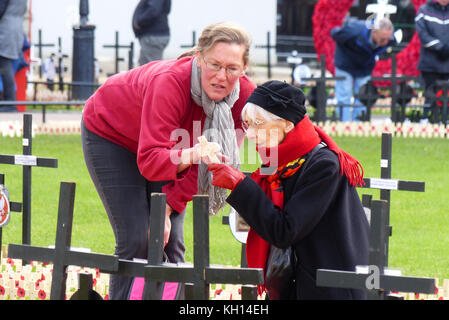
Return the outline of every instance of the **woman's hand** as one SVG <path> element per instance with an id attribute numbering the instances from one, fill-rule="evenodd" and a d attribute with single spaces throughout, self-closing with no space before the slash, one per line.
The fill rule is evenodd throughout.
<path id="1" fill-rule="evenodd" d="M 166 203 L 165 217 L 164 236 L 164 247 L 165 247 L 169 240 L 171 229 L 171 222 L 170 217 L 173 211 L 173 209 L 167 204 Z"/>
<path id="2" fill-rule="evenodd" d="M 213 176 L 212 185 L 223 188 L 234 190 L 237 185 L 245 178 L 245 174 L 244 174 L 230 165 L 224 164 L 214 163 L 216 164 L 208 164 L 208 170 L 212 172 Z"/>
<path id="3" fill-rule="evenodd" d="M 210 157 L 206 155 L 202 155 L 201 151 L 201 147 L 200 143 L 196 143 L 192 148 L 183 149 L 181 153 L 180 162 L 178 168 L 177 173 L 179 173 L 186 169 L 191 165 L 197 163 L 201 161 L 207 164 L 211 163 Z M 229 157 L 223 155 L 219 152 L 216 152 L 215 154 L 219 161 L 226 162 L 230 160 Z"/>

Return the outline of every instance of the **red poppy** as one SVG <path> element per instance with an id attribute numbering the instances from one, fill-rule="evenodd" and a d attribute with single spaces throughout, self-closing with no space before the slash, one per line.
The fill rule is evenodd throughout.
<path id="1" fill-rule="evenodd" d="M 219 289 L 215 290 L 214 296 L 216 297 L 216 296 L 221 294 L 223 290 L 224 289 Z"/>
<path id="2" fill-rule="evenodd" d="M 24 289 L 19 287 L 17 291 L 17 296 L 20 297 L 24 297 L 25 295 L 25 291 Z"/>
<path id="3" fill-rule="evenodd" d="M 45 300 L 46 296 L 46 292 L 45 291 L 41 289 L 40 291 L 39 289 L 38 296 L 41 300 Z"/>
<path id="4" fill-rule="evenodd" d="M 0 286 L 0 294 L 2 297 L 5 293 L 5 290 L 3 286 Z"/>
<path id="5" fill-rule="evenodd" d="M 6 262 L 12 266 L 14 265 L 14 260 L 11 258 L 7 258 Z"/>
<path id="6" fill-rule="evenodd" d="M 436 97 L 440 98 L 441 97 L 443 96 L 443 91 L 442 89 L 438 91 L 436 95 Z M 437 106 L 442 107 L 443 105 L 443 103 L 442 98 L 441 100 L 437 100 L 436 102 Z M 446 95 L 447 96 L 449 96 L 449 90 Z M 449 102 L 448 105 L 449 107 Z"/>
<path id="7" fill-rule="evenodd" d="M 15 280 L 15 288 L 19 288 L 19 280 Z"/>

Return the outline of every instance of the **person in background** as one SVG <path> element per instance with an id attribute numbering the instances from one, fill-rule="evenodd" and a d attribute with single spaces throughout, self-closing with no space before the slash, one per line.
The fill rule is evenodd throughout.
<path id="1" fill-rule="evenodd" d="M 16 101 L 16 88 L 13 67 L 13 61 L 19 59 L 22 52 L 22 48 L 24 43 L 23 20 L 27 7 L 27 0 L 0 0 L 0 77 L 2 78 L 3 90 L 3 99 L 9 101 Z M 0 112 L 12 112 L 17 110 L 15 105 L 10 105 L 6 106 L 0 106 Z"/>
<path id="2" fill-rule="evenodd" d="M 198 193 L 209 194 L 210 211 L 213 215 L 225 205 L 226 190 L 210 186 L 210 174 L 205 163 L 198 164 L 201 156 L 198 139 L 200 135 L 220 145 L 222 154 L 237 162 L 239 158 L 239 147 L 244 137 L 240 115 L 246 100 L 256 86 L 245 74 L 249 61 L 250 40 L 248 34 L 240 27 L 232 23 L 222 22 L 205 27 L 198 41 L 198 45 L 177 59 L 171 60 L 154 61 L 126 72 L 112 76 L 89 98 L 84 107 L 81 138 L 86 165 L 108 215 L 116 240 L 116 253 L 121 259 L 147 258 L 148 233 L 151 192 L 164 192 L 167 200 L 164 236 L 166 253 L 170 262 L 183 262 L 185 251 L 183 233 L 184 214 L 187 203 Z M 132 278 L 111 274 L 110 299 L 127 299 Z"/>
<path id="3" fill-rule="evenodd" d="M 336 80 L 335 91 L 336 99 L 341 121 L 358 121 L 358 118 L 366 108 L 365 106 L 351 108 L 351 99 L 353 95 L 357 95 L 361 86 L 362 86 L 371 78 L 371 74 L 375 66 L 377 56 L 385 52 L 394 42 L 393 33 L 394 29 L 391 21 L 387 18 L 383 18 L 374 24 L 373 29 L 368 28 L 365 21 L 350 19 L 341 27 L 336 27 L 331 30 L 331 35 L 336 43 L 334 62 L 335 66 L 335 76 L 340 77 L 345 77 L 345 80 Z M 359 100 L 355 99 L 354 104 L 361 105 Z"/>
<path id="4" fill-rule="evenodd" d="M 363 184 L 363 169 L 358 161 L 340 148 L 324 131 L 312 124 L 306 113 L 304 94 L 299 88 L 279 81 L 270 81 L 257 87 L 249 98 L 242 112 L 247 138 L 254 141 L 263 165 L 249 177 L 230 165 L 222 163 L 208 165 L 208 169 L 213 173 L 212 185 L 232 190 L 227 201 L 243 218 L 251 228 L 248 234 L 246 247 L 248 267 L 266 269 L 267 258 L 272 245 L 283 249 L 291 246 L 297 260 L 294 269 L 295 286 L 288 286 L 276 296 L 281 299 L 365 299 L 367 294 L 362 290 L 316 287 L 316 269 L 328 269 L 354 271 L 357 265 L 368 264 L 369 226 L 355 186 Z M 268 298 L 272 299 L 272 292 L 268 291 Z M 263 285 L 258 293 L 265 290 Z"/>
<path id="5" fill-rule="evenodd" d="M 417 69 L 420 70 L 424 84 L 425 92 L 432 88 L 436 90 L 436 81 L 441 80 L 449 81 L 449 0 L 430 0 L 418 9 L 415 19 L 415 24 L 418 35 L 421 42 L 420 55 Z M 432 105 L 429 97 L 426 97 L 424 110 L 423 111 L 425 116 L 429 115 L 431 109 L 436 110 L 436 104 Z"/>
<path id="6" fill-rule="evenodd" d="M 134 12 L 132 19 L 132 26 L 135 35 L 138 39 L 141 47 L 139 61 L 139 66 L 155 60 L 162 60 L 164 50 L 167 46 L 170 38 L 170 31 L 168 21 L 168 17 L 171 7 L 171 0 L 140 0 Z"/>
<path id="7" fill-rule="evenodd" d="M 56 73 L 56 68 L 54 58 L 55 60 L 55 55 L 53 52 L 51 55 L 44 60 L 43 71 L 45 79 L 46 77 L 47 83 L 47 88 L 51 91 L 55 90 L 54 89 L 54 80 Z"/>

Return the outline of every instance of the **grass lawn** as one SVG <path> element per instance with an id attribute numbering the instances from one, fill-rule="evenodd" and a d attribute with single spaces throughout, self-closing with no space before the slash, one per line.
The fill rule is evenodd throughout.
<path id="1" fill-rule="evenodd" d="M 435 277 L 441 279 L 449 279 L 449 216 L 448 212 L 449 194 L 445 188 L 449 181 L 449 141 L 444 139 L 415 139 L 393 138 L 392 178 L 426 182 L 426 189 L 424 193 L 393 191 L 391 198 L 391 215 L 390 220 L 393 227 L 393 234 L 390 240 L 389 267 L 403 270 L 403 275 Z M 58 158 L 59 169 L 43 168 L 32 168 L 32 221 L 31 244 L 41 246 L 54 245 L 60 181 L 76 181 L 75 213 L 73 225 L 72 246 L 89 248 L 94 252 L 110 254 L 114 251 L 114 241 L 112 231 L 103 207 L 91 181 L 84 163 L 79 135 L 57 136 L 37 135 L 33 140 L 33 154 L 42 157 Z M 222 224 L 222 214 L 210 218 L 211 224 L 210 230 L 211 264 L 239 265 L 241 244 L 234 239 L 228 226 Z M 380 137 L 334 137 L 338 144 L 361 161 L 365 170 L 365 177 L 380 177 Z M 10 192 L 11 201 L 21 202 L 22 193 L 22 169 L 18 166 L 0 164 L 0 172 L 5 174 L 7 188 Z M 21 213 L 13 212 L 10 224 L 3 229 L 3 244 L 14 243 L 21 243 Z M 22 154 L 21 138 L 0 137 L 0 154 Z M 192 223 L 191 204 L 189 204 L 185 224 L 186 260 L 192 262 Z M 255 157 L 254 153 L 246 154 L 242 148 L 242 159 L 254 163 Z M 379 199 L 379 191 L 359 189 L 359 193 L 372 193 L 375 199 Z M 257 168 L 257 164 L 243 164 L 243 170 L 251 171 Z M 254 148 L 250 144 L 249 151 Z"/>

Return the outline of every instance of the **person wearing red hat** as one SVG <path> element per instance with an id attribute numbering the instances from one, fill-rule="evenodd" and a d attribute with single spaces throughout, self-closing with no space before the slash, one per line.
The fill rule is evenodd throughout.
<path id="1" fill-rule="evenodd" d="M 357 265 L 366 265 L 368 261 L 368 245 L 369 225 L 355 187 L 363 183 L 363 168 L 357 160 L 343 150 L 322 130 L 311 123 L 304 105 L 305 97 L 300 89 L 280 81 L 270 81 L 257 87 L 248 99 L 242 113 L 248 139 L 254 140 L 263 165 L 248 178 L 240 171 L 224 163 L 208 164 L 208 168 L 213 174 L 212 185 L 232 190 L 226 201 L 240 214 L 250 227 L 246 245 L 248 267 L 265 269 L 271 245 L 280 248 L 292 247 L 297 260 L 294 267 L 296 285 L 275 296 L 266 291 L 270 299 L 365 299 L 367 294 L 362 290 L 316 287 L 316 269 L 329 269 L 353 271 Z M 265 290 L 264 286 L 259 286 L 259 294 Z"/>

